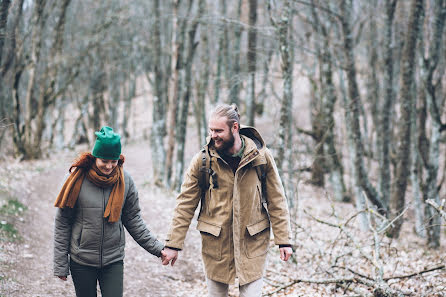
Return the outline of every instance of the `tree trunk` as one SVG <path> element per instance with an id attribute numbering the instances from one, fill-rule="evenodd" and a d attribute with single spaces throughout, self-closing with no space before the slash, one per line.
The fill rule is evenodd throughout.
<path id="1" fill-rule="evenodd" d="M 221 21 L 218 32 L 219 33 L 219 37 L 217 59 L 217 68 L 215 77 L 214 94 L 214 103 L 219 102 L 220 98 L 220 90 L 222 87 L 221 79 L 222 81 L 222 74 L 227 73 L 227 46 L 228 42 L 227 37 L 227 30 L 225 22 Z M 226 18 L 226 0 L 220 0 L 219 3 L 220 12 L 219 13 L 221 17 Z"/>
<path id="2" fill-rule="evenodd" d="M 205 0 L 200 0 L 198 12 L 194 19 L 190 25 L 187 36 L 187 51 L 185 56 L 187 61 L 186 65 L 185 80 L 186 89 L 182 101 L 182 109 L 180 112 L 181 115 L 179 124 L 180 130 L 177 136 L 176 170 L 174 187 L 178 192 L 180 189 L 184 167 L 184 149 L 186 140 L 187 124 L 189 104 L 192 87 L 192 68 L 193 60 L 197 44 L 195 42 L 195 38 L 197 29 L 205 9 Z"/>
<path id="3" fill-rule="evenodd" d="M 61 150 L 64 148 L 65 144 L 64 132 L 65 128 L 65 111 L 67 102 L 60 100 L 55 103 L 56 116 L 51 125 L 50 136 L 49 147 L 53 147 L 57 150 Z"/>
<path id="4" fill-rule="evenodd" d="M 440 201 L 437 183 L 440 158 L 440 151 L 439 151 L 441 131 L 441 112 L 444 106 L 444 99 L 441 99 L 441 95 L 437 91 L 436 85 L 433 80 L 434 74 L 440 59 L 440 52 L 442 47 L 446 14 L 446 5 L 444 0 L 435 0 L 435 15 L 433 23 L 434 25 L 433 33 L 429 48 L 430 57 L 424 59 L 425 63 L 425 71 L 426 75 L 424 82 L 429 112 L 432 119 L 431 128 L 431 135 L 429 149 L 429 160 L 426 168 L 428 173 L 427 184 L 427 199 L 433 200 L 440 205 Z M 432 248 L 439 248 L 440 244 L 441 224 L 440 217 L 431 206 L 426 205 L 429 221 L 427 231 L 428 246 Z"/>
<path id="5" fill-rule="evenodd" d="M 165 173 L 165 166 L 166 154 L 164 144 L 164 138 L 166 130 L 166 114 L 165 110 L 167 103 L 166 93 L 164 86 L 165 74 L 163 68 L 163 57 L 161 45 L 161 19 L 160 0 L 154 0 L 154 5 L 153 9 L 155 17 L 153 25 L 154 27 L 152 36 L 154 48 L 154 76 L 155 76 L 153 89 L 154 88 L 153 106 L 152 117 L 151 142 L 153 169 L 153 179 L 156 185 L 161 185 L 163 181 Z"/>
<path id="6" fill-rule="evenodd" d="M 381 146 L 381 137 L 378 136 L 379 130 L 379 112 L 378 112 L 380 105 L 380 86 L 377 73 L 378 71 L 378 45 L 376 41 L 377 39 L 377 25 L 376 18 L 373 14 L 377 12 L 376 8 L 377 6 L 377 0 L 370 1 L 370 7 L 369 7 L 371 14 L 369 18 L 368 29 L 368 35 L 367 48 L 368 64 L 370 68 L 367 74 L 367 100 L 369 104 L 373 123 L 374 131 L 372 130 L 370 142 L 373 146 L 369 150 L 373 155 Z"/>
<path id="7" fill-rule="evenodd" d="M 125 142 L 128 142 L 127 141 L 130 136 L 128 124 L 129 123 L 129 119 L 131 115 L 131 111 L 132 101 L 136 94 L 136 78 L 132 74 L 127 82 L 127 86 L 124 98 L 124 108 L 122 120 L 122 131 L 124 138 Z"/>
<path id="8" fill-rule="evenodd" d="M 37 67 L 40 61 L 40 57 L 42 42 L 42 38 L 45 22 L 45 17 L 43 16 L 46 0 L 38 0 L 34 2 L 34 6 L 31 23 L 34 25 L 31 34 L 31 51 L 30 55 L 31 61 L 29 67 L 28 78 L 28 82 L 26 90 L 25 105 L 25 121 L 24 142 L 25 153 L 24 158 L 34 158 L 35 154 L 39 154 L 39 152 L 35 152 L 35 149 L 39 150 L 39 147 L 32 147 L 33 140 L 32 125 L 32 121 L 34 117 L 35 107 L 34 91 L 36 80 L 36 73 Z M 37 107 L 41 109 L 41 104 Z M 40 113 L 39 111 L 39 116 L 44 116 Z"/>
<path id="9" fill-rule="evenodd" d="M 256 107 L 255 92 L 255 85 L 256 61 L 257 57 L 256 56 L 257 32 L 256 28 L 257 20 L 257 0 L 249 0 L 249 18 L 248 41 L 247 63 L 248 67 L 248 83 L 246 101 L 246 112 L 248 121 L 247 122 L 249 126 L 254 126 L 255 111 Z"/>
<path id="10" fill-rule="evenodd" d="M 174 154 L 177 143 L 176 142 L 176 135 L 180 128 L 177 124 L 179 120 L 179 116 L 178 111 L 181 99 L 184 92 L 184 68 L 186 62 L 184 56 L 184 49 L 186 30 L 187 21 L 189 18 L 193 1 L 189 1 L 187 14 L 181 23 L 178 17 L 178 9 L 181 1 L 174 3 L 174 4 L 174 16 L 172 32 L 172 46 L 173 56 L 171 62 L 172 75 L 171 84 L 171 94 L 169 106 L 169 120 L 168 141 L 166 157 L 166 175 L 165 182 L 167 186 L 171 187 L 173 176 L 172 178 L 173 170 Z"/>
<path id="11" fill-rule="evenodd" d="M 279 39 L 279 45 L 281 60 L 281 65 L 283 84 L 283 93 L 281 103 L 280 116 L 278 149 L 276 158 L 279 175 L 284 176 L 283 170 L 286 163 L 290 164 L 292 156 L 290 150 L 292 120 L 291 111 L 292 111 L 293 95 L 292 90 L 293 86 L 292 82 L 293 64 L 293 56 L 291 50 L 291 32 L 292 16 L 291 3 L 287 0 L 284 5 L 283 11 L 279 21 L 276 25 L 277 34 Z M 290 180 L 284 186 L 289 189 Z"/>
<path id="12" fill-rule="evenodd" d="M 422 237 L 426 237 L 426 230 L 424 224 L 424 205 L 421 192 L 420 185 L 422 178 L 422 167 L 420 158 L 420 154 L 418 148 L 417 136 L 417 132 L 420 128 L 425 129 L 424 124 L 420 126 L 418 121 L 412 122 L 412 127 L 411 131 L 413 140 L 415 140 L 411 142 L 411 162 L 412 166 L 410 179 L 412 188 L 412 194 L 414 203 L 415 225 L 415 231 L 418 236 Z M 413 118 L 417 118 L 417 111 L 414 107 L 413 113 L 414 111 Z"/>
<path id="13" fill-rule="evenodd" d="M 118 113 L 119 103 L 121 100 L 120 87 L 122 83 L 121 74 L 115 72 L 111 72 L 108 83 L 109 87 L 108 88 L 108 107 L 109 105 L 108 113 L 110 116 L 108 123 L 115 131 L 122 134 L 122 131 L 119 131 L 118 120 Z"/>
<path id="14" fill-rule="evenodd" d="M 393 108 L 395 99 L 394 90 L 393 91 L 394 85 L 393 48 L 392 43 L 393 25 L 395 10 L 397 0 L 386 0 L 385 4 L 386 6 L 385 22 L 384 43 L 384 101 L 380 112 L 381 114 L 381 121 L 378 127 L 378 139 L 380 139 L 378 146 L 379 151 L 378 158 L 380 164 L 379 169 L 379 188 L 383 203 L 387 209 L 389 204 L 391 175 L 390 172 L 390 148 L 392 136 L 391 121 Z"/>
<path id="15" fill-rule="evenodd" d="M 412 0 L 408 26 L 406 32 L 405 43 L 402 58 L 402 66 L 400 76 L 400 113 L 398 139 L 399 147 L 397 153 L 397 163 L 395 181 L 395 188 L 392 192 L 390 201 L 391 215 L 392 220 L 401 214 L 405 207 L 405 194 L 407 186 L 407 182 L 410 171 L 410 160 L 411 124 L 414 105 L 414 95 L 412 87 L 414 79 L 414 65 L 416 49 L 416 43 L 420 26 L 420 22 L 423 11 L 424 0 Z M 393 238 L 398 238 L 403 221 L 401 217 L 394 222 L 393 226 L 387 234 Z"/>
<path id="16" fill-rule="evenodd" d="M 241 43 L 242 25 L 235 25 L 233 40 L 234 40 L 234 48 L 233 52 L 234 52 L 232 59 L 232 78 L 229 84 L 230 93 L 229 97 L 230 101 L 238 106 L 240 105 L 240 97 L 239 99 L 240 92 L 240 88 L 243 80 L 242 79 L 240 65 L 241 47 Z M 237 14 L 236 19 L 240 21 L 241 15 L 242 0 L 238 0 L 237 9 Z"/>
<path id="17" fill-rule="evenodd" d="M 348 135 L 349 157 L 352 180 L 352 185 L 354 196 L 356 200 L 355 203 L 357 211 L 360 212 L 358 216 L 359 218 L 359 227 L 363 230 L 369 230 L 369 225 L 366 213 L 365 214 L 366 206 L 366 198 L 362 189 L 360 182 L 358 178 L 359 176 L 356 171 L 355 161 L 356 153 L 355 141 L 352 129 L 346 129 L 347 137 Z M 348 97 L 344 81 L 344 74 L 342 70 L 339 70 L 340 86 L 344 107 L 344 112 L 347 123 L 351 123 L 352 121 L 351 116 L 352 118 L 351 110 L 348 109 L 349 102 L 348 101 Z"/>
<path id="18" fill-rule="evenodd" d="M 0 7 L 1 11 L 0 12 L 0 41 L 1 44 L 0 49 L 0 121 L 4 121 L 9 124 L 12 123 L 12 128 L 13 142 L 16 148 L 16 140 L 18 136 L 17 130 L 14 125 L 16 122 L 14 115 L 16 113 L 16 109 L 13 110 L 15 99 L 13 96 L 14 90 L 14 80 L 19 77 L 22 70 L 19 70 L 17 66 L 17 56 L 21 55 L 21 51 L 16 49 L 16 32 L 22 16 L 23 6 L 24 0 L 15 0 L 14 4 L 10 7 L 10 1 L 3 1 Z M 1 146 L 6 130 L 5 128 L 0 136 L 0 146 Z M 5 46 L 6 36 L 10 42 L 8 46 Z"/>
<path id="19" fill-rule="evenodd" d="M 4 41 L 6 37 L 6 28 L 8 16 L 9 7 L 11 2 L 10 0 L 3 0 L 1 1 L 0 10 L 0 65 L 2 65 L 2 55 L 4 43 Z"/>
<path id="20" fill-rule="evenodd" d="M 351 28 L 351 2 L 348 6 L 345 0 L 341 0 L 341 22 L 343 49 L 345 57 L 344 65 L 347 76 L 347 80 L 348 86 L 347 90 L 348 94 L 348 104 L 345 108 L 351 112 L 351 115 L 348 119 L 348 125 L 347 129 L 351 129 L 353 141 L 355 173 L 362 189 L 363 189 L 367 197 L 373 204 L 377 206 L 378 210 L 381 214 L 386 214 L 387 210 L 377 192 L 371 184 L 365 171 L 363 158 L 364 154 L 363 148 L 363 144 L 360 127 L 359 114 L 361 106 L 360 97 L 356 76 L 356 70 L 353 49 L 353 42 L 352 38 L 353 34 Z"/>
<path id="21" fill-rule="evenodd" d="M 197 130 L 199 137 L 199 148 L 205 144 L 208 133 L 207 123 L 206 116 L 206 94 L 209 84 L 210 70 L 210 56 L 208 34 L 207 32 L 203 32 L 202 35 L 201 48 L 203 49 L 202 60 L 202 67 L 200 78 L 196 85 L 197 87 L 197 98 L 195 106 L 195 111 L 197 126 Z"/>
<path id="22" fill-rule="evenodd" d="M 336 91 L 333 80 L 332 61 L 332 56 L 330 46 L 330 38 L 328 35 L 326 26 L 322 24 L 318 15 L 313 0 L 311 6 L 313 21 L 313 25 L 317 34 L 315 38 L 315 47 L 318 58 L 319 72 L 320 77 L 318 87 L 321 91 L 321 102 L 319 110 L 320 131 L 317 133 L 320 139 L 317 145 L 319 150 L 321 150 L 320 162 L 327 161 L 324 163 L 329 164 L 330 179 L 334 192 L 334 196 L 337 201 L 345 201 L 349 200 L 344 181 L 343 174 L 343 168 L 335 147 L 334 130 L 335 121 L 334 118 L 334 109 L 337 98 Z M 320 174 L 323 177 L 324 172 L 321 167 Z"/>
<path id="23" fill-rule="evenodd" d="M 261 47 L 267 50 L 267 55 L 266 53 L 267 58 L 263 61 L 263 70 L 262 79 L 261 90 L 257 97 L 256 108 L 256 113 L 261 116 L 263 113 L 265 109 L 265 100 L 269 94 L 268 92 L 271 86 L 270 83 L 270 67 L 274 51 L 274 47 L 270 45 L 267 41 L 265 41 L 263 47 Z"/>

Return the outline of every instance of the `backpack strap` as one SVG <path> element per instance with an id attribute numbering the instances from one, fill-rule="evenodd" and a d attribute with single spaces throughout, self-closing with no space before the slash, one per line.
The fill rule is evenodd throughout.
<path id="1" fill-rule="evenodd" d="M 205 198 L 206 192 L 209 188 L 210 184 L 210 180 L 212 177 L 212 184 L 214 189 L 218 188 L 218 181 L 216 172 L 212 170 L 211 162 L 211 158 L 209 152 L 208 146 L 206 145 L 201 149 L 202 155 L 202 164 L 200 168 L 199 173 L 198 181 L 201 191 L 201 209 L 203 209 L 205 202 Z"/>
<path id="2" fill-rule="evenodd" d="M 266 187 L 266 171 L 265 164 L 260 164 L 262 165 L 255 166 L 259 180 L 261 181 L 261 195 L 262 195 L 261 199 L 261 203 L 267 210 L 267 206 Z"/>
<path id="3" fill-rule="evenodd" d="M 205 194 L 206 191 L 209 187 L 209 182 L 210 176 L 213 172 L 211 168 L 211 161 L 209 156 L 208 158 L 209 152 L 207 146 L 204 146 L 201 151 L 202 153 L 202 159 L 201 157 L 202 162 L 199 175 L 198 181 L 201 191 L 201 195 L 203 199 Z"/>

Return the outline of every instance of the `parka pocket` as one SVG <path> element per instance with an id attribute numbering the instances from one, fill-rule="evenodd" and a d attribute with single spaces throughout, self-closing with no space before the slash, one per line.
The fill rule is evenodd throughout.
<path id="1" fill-rule="evenodd" d="M 267 218 L 255 223 L 247 226 L 246 231 L 244 243 L 245 247 L 246 256 L 249 258 L 253 258 L 265 255 L 268 251 L 270 235 L 270 223 L 268 218 Z"/>
<path id="2" fill-rule="evenodd" d="M 74 248 L 78 249 L 81 241 L 82 231 L 82 225 L 80 224 L 74 224 L 72 228 L 71 237 L 71 242 L 70 244 L 72 248 Z"/>
<path id="3" fill-rule="evenodd" d="M 202 221 L 198 221 L 197 228 L 200 231 L 202 240 L 202 253 L 207 255 L 218 261 L 221 260 L 222 256 L 221 230 L 221 226 L 219 226 Z"/>
<path id="4" fill-rule="evenodd" d="M 79 247 L 80 250 L 98 250 L 100 243 L 100 235 L 96 229 L 84 228 L 82 230 Z"/>

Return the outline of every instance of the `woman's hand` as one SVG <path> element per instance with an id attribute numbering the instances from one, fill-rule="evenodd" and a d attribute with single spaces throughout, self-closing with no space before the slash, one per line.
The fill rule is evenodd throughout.
<path id="1" fill-rule="evenodd" d="M 161 252 L 161 257 L 163 266 L 164 265 L 168 265 L 170 261 L 172 267 L 176 261 L 178 257 L 178 251 L 176 250 L 171 249 L 167 247 L 165 247 Z"/>
<path id="2" fill-rule="evenodd" d="M 58 278 L 64 281 L 67 281 L 67 276 L 58 276 Z"/>

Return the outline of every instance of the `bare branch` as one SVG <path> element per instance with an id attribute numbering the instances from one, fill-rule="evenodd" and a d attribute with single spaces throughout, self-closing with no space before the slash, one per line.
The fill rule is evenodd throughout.
<path id="1" fill-rule="evenodd" d="M 435 267 L 426 269 L 421 271 L 405 275 L 389 277 L 383 279 L 384 281 L 396 279 L 401 279 L 408 278 L 424 274 L 430 272 L 434 271 L 439 270 L 445 269 L 445 265 L 443 264 Z"/>
<path id="2" fill-rule="evenodd" d="M 443 209 L 445 201 L 443 198 L 442 205 L 438 205 L 434 200 L 430 199 L 429 199 L 425 201 L 427 202 L 426 203 L 430 205 L 435 209 L 437 210 L 437 211 L 441 216 L 445 221 L 446 219 L 446 213 Z"/>

